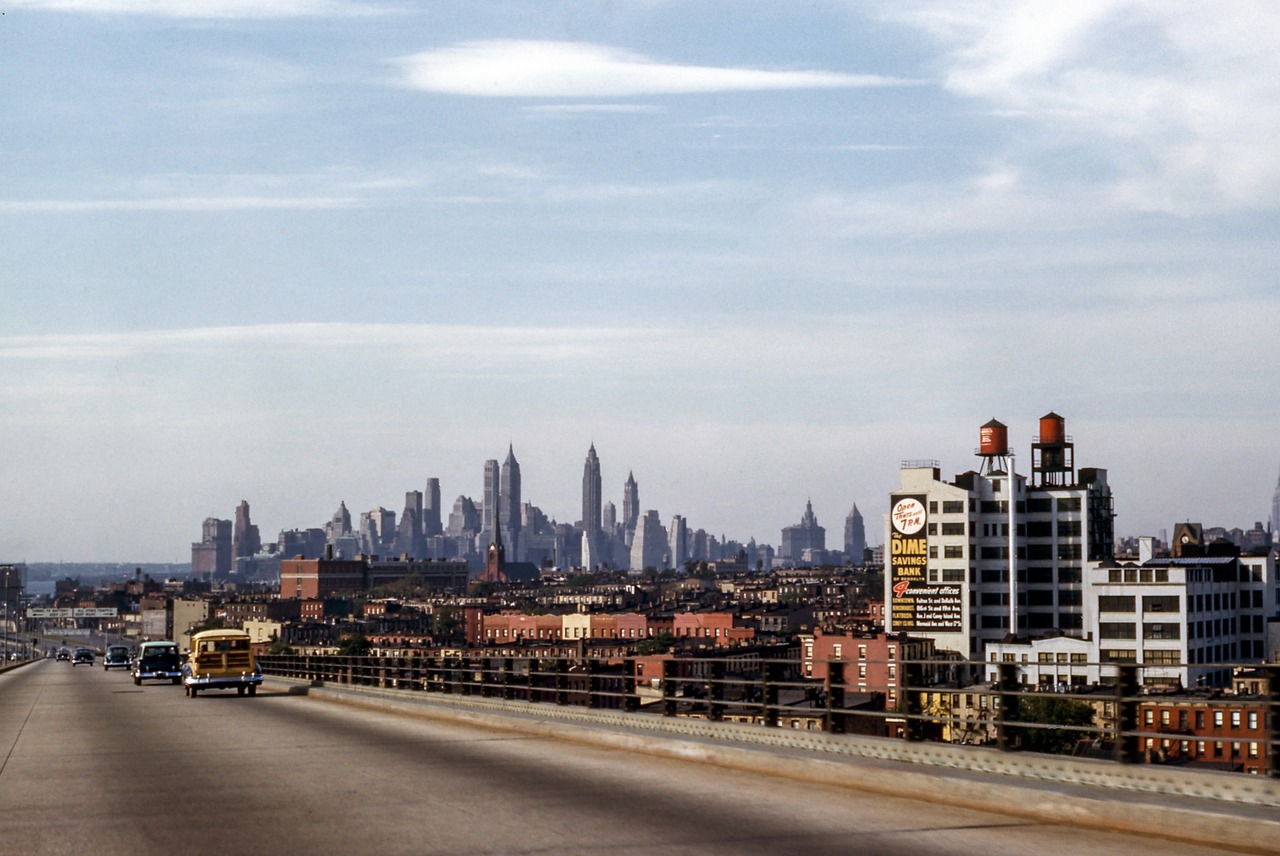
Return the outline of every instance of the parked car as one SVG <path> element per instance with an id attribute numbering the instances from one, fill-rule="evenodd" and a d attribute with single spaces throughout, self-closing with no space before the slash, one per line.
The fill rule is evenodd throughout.
<path id="1" fill-rule="evenodd" d="M 249 634 L 239 630 L 218 629 L 199 632 L 191 636 L 191 649 L 182 668 L 183 681 L 188 697 L 195 698 L 202 689 L 235 689 L 239 695 L 254 695 L 264 678 L 253 654 Z"/>
<path id="2" fill-rule="evenodd" d="M 131 664 L 131 653 L 128 646 L 120 645 L 109 645 L 106 650 L 103 661 L 103 666 L 104 670 L 109 670 L 113 668 L 129 669 Z"/>
<path id="3" fill-rule="evenodd" d="M 72 666 L 83 664 L 92 666 L 94 663 L 94 651 L 86 647 L 77 647 L 72 655 L 71 662 Z"/>
<path id="4" fill-rule="evenodd" d="M 132 675 L 135 685 L 140 685 L 144 679 L 168 680 L 173 684 L 178 684 L 182 677 L 180 652 L 176 643 L 169 641 L 151 641 L 142 643 L 133 662 Z"/>

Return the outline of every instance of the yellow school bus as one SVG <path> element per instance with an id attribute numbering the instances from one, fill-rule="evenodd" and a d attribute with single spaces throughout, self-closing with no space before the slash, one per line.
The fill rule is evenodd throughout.
<path id="1" fill-rule="evenodd" d="M 254 695 L 263 678 L 261 670 L 257 664 L 252 650 L 249 634 L 241 630 L 220 629 L 198 632 L 191 637 L 191 648 L 182 669 L 182 679 L 188 697 L 195 698 L 202 689 L 235 689 L 238 695 Z"/>

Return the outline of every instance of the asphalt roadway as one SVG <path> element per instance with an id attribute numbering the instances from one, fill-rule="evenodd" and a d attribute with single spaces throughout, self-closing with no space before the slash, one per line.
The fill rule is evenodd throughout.
<path id="1" fill-rule="evenodd" d="M 188 700 L 180 687 L 152 682 L 137 688 L 124 672 L 44 661 L 0 674 L 0 855 L 105 854 L 571 854 L 1007 854 L 1052 853 L 1056 856 L 1158 853 L 1169 856 L 1225 852 L 1160 840 L 1092 831 L 758 775 L 714 766 L 481 729 L 328 703 L 265 685 L 255 698 L 213 691 Z"/>

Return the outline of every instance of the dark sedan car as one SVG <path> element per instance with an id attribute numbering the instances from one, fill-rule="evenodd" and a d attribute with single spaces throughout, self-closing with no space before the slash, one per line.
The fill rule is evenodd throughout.
<path id="1" fill-rule="evenodd" d="M 104 670 L 109 670 L 113 668 L 129 669 L 131 664 L 131 654 L 130 650 L 127 646 L 119 645 L 112 645 L 107 647 L 103 662 L 103 666 Z"/>
<path id="2" fill-rule="evenodd" d="M 71 660 L 72 666 L 82 664 L 86 664 L 92 666 L 94 663 L 94 653 L 92 649 L 85 647 L 80 647 L 75 649 Z"/>

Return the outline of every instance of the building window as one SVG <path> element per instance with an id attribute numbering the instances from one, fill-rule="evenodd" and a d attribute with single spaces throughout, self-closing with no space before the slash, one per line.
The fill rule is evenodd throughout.
<path id="1" fill-rule="evenodd" d="M 944 547 L 943 558 L 952 559 L 960 559 L 964 558 L 964 547 L 961 545 L 948 545 Z"/>
<path id="2" fill-rule="evenodd" d="M 1136 624 L 1133 622 L 1101 622 L 1099 625 L 1099 639 L 1134 639 L 1136 632 Z"/>
<path id="3" fill-rule="evenodd" d="M 943 501 L 942 508 L 943 513 L 964 513 L 965 509 L 964 501 Z"/>
<path id="4" fill-rule="evenodd" d="M 1102 663 L 1136 663 L 1136 652 L 1131 649 L 1100 649 L 1100 659 Z"/>
<path id="5" fill-rule="evenodd" d="M 1176 666 L 1180 664 L 1180 652 L 1175 650 L 1144 649 L 1143 654 L 1143 661 L 1145 665 L 1172 666 Z"/>

